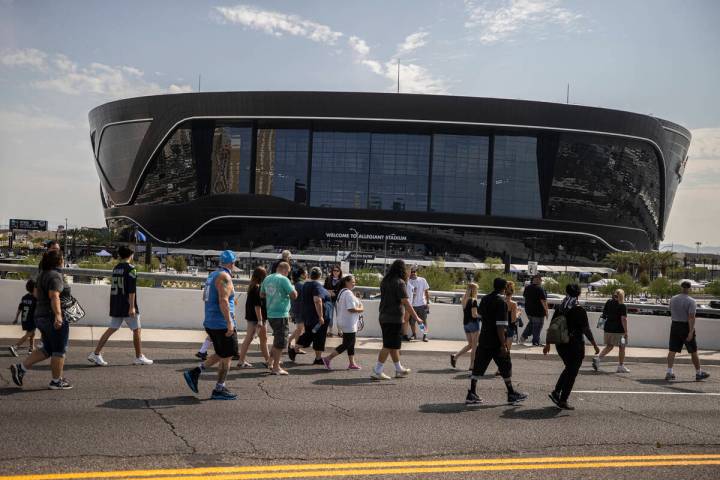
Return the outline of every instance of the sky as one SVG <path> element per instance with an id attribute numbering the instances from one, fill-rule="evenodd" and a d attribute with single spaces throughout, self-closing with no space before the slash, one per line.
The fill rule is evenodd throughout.
<path id="1" fill-rule="evenodd" d="M 568 82 L 571 103 L 650 114 L 681 124 L 693 132 L 690 158 L 666 228 L 664 243 L 720 245 L 720 27 L 720 2 L 713 0 L 678 1 L 646 0 L 563 1 L 559 0 L 364 0 L 360 2 L 333 0 L 284 0 L 244 2 L 169 0 L 107 2 L 87 1 L 0 0 L 0 226 L 12 218 L 29 218 L 80 226 L 103 226 L 99 183 L 92 159 L 87 113 L 94 107 L 115 99 L 154 94 L 198 91 L 199 76 L 202 91 L 291 90 L 393 92 L 396 88 L 396 63 L 401 62 L 401 92 L 509 98 L 565 103 Z"/>

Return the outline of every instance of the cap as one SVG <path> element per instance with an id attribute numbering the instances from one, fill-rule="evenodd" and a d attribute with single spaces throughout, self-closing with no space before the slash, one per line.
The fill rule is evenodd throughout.
<path id="1" fill-rule="evenodd" d="M 224 250 L 226 251 L 221 252 L 219 256 L 219 260 L 220 264 L 227 264 L 234 263 L 236 257 L 233 251 L 229 250 Z"/>

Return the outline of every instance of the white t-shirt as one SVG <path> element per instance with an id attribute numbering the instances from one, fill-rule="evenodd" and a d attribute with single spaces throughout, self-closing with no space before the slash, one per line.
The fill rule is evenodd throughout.
<path id="1" fill-rule="evenodd" d="M 425 292 L 430 288 L 428 283 L 425 278 L 418 276 L 414 279 L 409 279 L 408 284 L 412 286 L 413 290 L 413 296 L 411 297 L 411 301 L 413 306 L 425 306 L 426 304 Z"/>
<path id="2" fill-rule="evenodd" d="M 360 313 L 349 312 L 349 309 L 357 309 L 362 305 L 359 299 L 350 290 L 344 289 L 340 293 L 336 303 L 337 315 L 334 320 L 337 326 L 341 331 L 351 333 L 357 332 L 358 324 Z"/>

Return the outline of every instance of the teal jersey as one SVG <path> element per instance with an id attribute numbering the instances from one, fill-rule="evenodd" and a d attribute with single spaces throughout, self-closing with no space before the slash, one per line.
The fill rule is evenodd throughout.
<path id="1" fill-rule="evenodd" d="M 290 305 L 291 305 L 290 294 L 294 291 L 294 287 L 286 276 L 276 273 L 268 276 L 263 282 L 261 286 L 261 293 L 265 294 L 268 318 L 284 318 L 289 317 Z"/>

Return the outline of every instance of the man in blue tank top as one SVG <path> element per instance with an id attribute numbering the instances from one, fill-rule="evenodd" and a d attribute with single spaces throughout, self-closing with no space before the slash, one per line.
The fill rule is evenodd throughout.
<path id="1" fill-rule="evenodd" d="M 194 393 L 198 393 L 198 383 L 200 375 L 206 369 L 218 363 L 218 377 L 216 386 L 212 392 L 211 399 L 218 400 L 235 400 L 237 396 L 226 388 L 225 381 L 232 357 L 238 354 L 238 342 L 234 315 L 235 307 L 234 289 L 231 276 L 231 270 L 234 266 L 235 256 L 231 250 L 221 252 L 219 259 L 220 268 L 209 275 L 204 287 L 203 294 L 205 309 L 205 316 L 203 325 L 212 342 L 215 353 L 202 362 L 195 368 L 184 372 L 184 377 L 189 387 Z"/>

